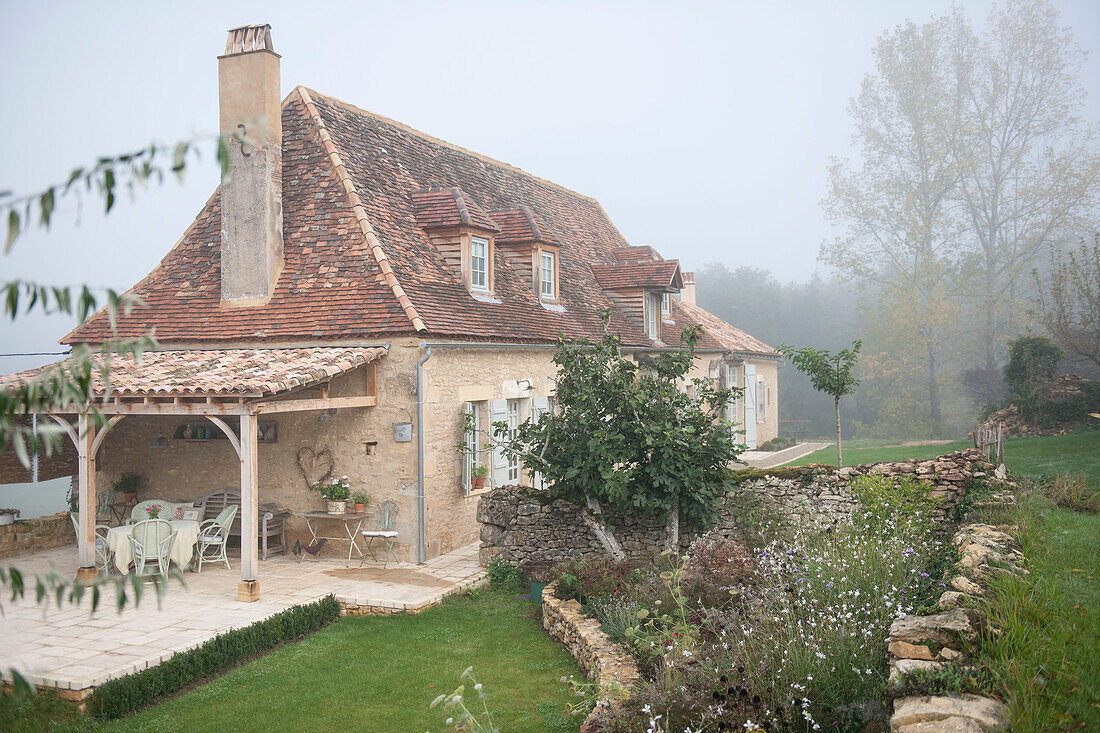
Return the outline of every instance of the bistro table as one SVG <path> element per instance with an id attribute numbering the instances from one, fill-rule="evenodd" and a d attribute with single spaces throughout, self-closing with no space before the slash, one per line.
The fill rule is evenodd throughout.
<path id="1" fill-rule="evenodd" d="M 355 513 L 330 513 L 325 511 L 295 512 L 293 516 L 304 518 L 308 528 L 312 535 L 311 544 L 317 540 L 322 539 L 349 542 L 348 558 L 347 565 L 350 565 L 353 549 L 358 552 L 361 559 L 365 555 L 356 542 L 362 523 L 368 515 Z M 318 535 L 318 528 L 314 528 L 314 523 L 322 520 L 330 520 L 342 522 L 347 536 Z"/>
<path id="2" fill-rule="evenodd" d="M 173 519 L 169 520 L 173 531 L 177 534 L 171 550 L 171 560 L 182 569 L 187 569 L 193 556 L 194 547 L 199 533 L 199 522 L 194 520 Z M 114 563 L 120 573 L 126 574 L 133 559 L 130 541 L 134 525 L 123 525 L 108 529 L 107 543 L 114 556 Z"/>

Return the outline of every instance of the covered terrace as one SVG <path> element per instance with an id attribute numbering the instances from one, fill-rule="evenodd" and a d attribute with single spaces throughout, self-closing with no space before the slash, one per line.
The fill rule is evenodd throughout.
<path id="1" fill-rule="evenodd" d="M 375 362 L 387 354 L 387 346 L 335 347 L 166 350 L 149 351 L 137 356 L 111 354 L 107 369 L 93 369 L 94 412 L 89 404 L 60 405 L 47 415 L 62 427 L 76 448 L 78 486 L 78 580 L 88 580 L 96 575 L 95 527 L 96 515 L 96 456 L 106 436 L 120 421 L 130 416 L 188 416 L 206 419 L 227 437 L 239 459 L 241 502 L 241 556 L 237 600 L 248 602 L 259 600 L 258 555 L 258 421 L 260 416 L 291 412 L 370 408 L 377 405 Z M 336 397 L 329 394 L 329 383 L 337 376 L 362 373 L 360 394 Z M 54 367 L 50 366 L 1 379 L 0 386 L 33 380 Z M 98 367 L 103 367 L 106 356 L 97 354 Z"/>

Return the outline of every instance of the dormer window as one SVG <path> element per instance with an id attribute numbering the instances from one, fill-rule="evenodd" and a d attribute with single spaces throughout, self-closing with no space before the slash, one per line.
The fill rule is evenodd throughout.
<path id="1" fill-rule="evenodd" d="M 663 315 L 670 315 L 670 293 L 666 291 L 662 293 L 662 306 L 661 311 Z"/>
<path id="2" fill-rule="evenodd" d="M 488 291 L 489 251 L 489 243 L 487 239 L 479 237 L 471 237 L 471 288 Z"/>
<path id="3" fill-rule="evenodd" d="M 542 251 L 541 256 L 540 279 L 540 293 L 543 298 L 556 299 L 555 276 L 555 263 L 556 259 L 553 252 L 546 251 Z"/>

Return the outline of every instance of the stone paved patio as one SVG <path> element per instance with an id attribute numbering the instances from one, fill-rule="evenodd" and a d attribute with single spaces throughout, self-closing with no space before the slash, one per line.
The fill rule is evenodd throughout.
<path id="1" fill-rule="evenodd" d="M 249 604 L 236 601 L 240 561 L 231 557 L 232 570 L 205 564 L 202 573 L 184 572 L 185 588 L 173 581 L 159 608 L 153 596 L 144 596 L 139 607 L 117 612 L 109 597 L 93 615 L 88 598 L 78 607 L 44 609 L 27 599 L 14 603 L 2 598 L 3 615 L 0 619 L 0 665 L 5 679 L 10 679 L 10 668 L 16 668 L 35 685 L 79 691 L 157 664 L 220 633 L 248 625 L 290 607 L 310 602 L 331 594 L 355 612 L 417 612 L 440 602 L 444 597 L 484 583 L 485 573 L 478 565 L 478 546 L 473 544 L 421 564 L 395 563 L 386 568 L 370 561 L 361 569 L 340 559 L 305 560 L 299 564 L 294 556 L 277 556 L 259 564 L 260 600 Z M 30 575 L 54 568 L 71 577 L 77 568 L 74 546 L 3 560 Z"/>

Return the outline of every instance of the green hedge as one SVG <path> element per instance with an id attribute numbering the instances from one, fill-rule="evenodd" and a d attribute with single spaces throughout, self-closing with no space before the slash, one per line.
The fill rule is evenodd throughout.
<path id="1" fill-rule="evenodd" d="M 108 720 L 119 718 L 147 705 L 157 697 L 172 693 L 195 681 L 217 674 L 250 657 L 320 628 L 338 618 L 340 614 L 340 603 L 331 595 L 314 603 L 293 607 L 249 626 L 218 635 L 194 649 L 176 654 L 162 664 L 106 683 L 96 688 L 90 698 L 88 710 L 97 717 Z"/>

